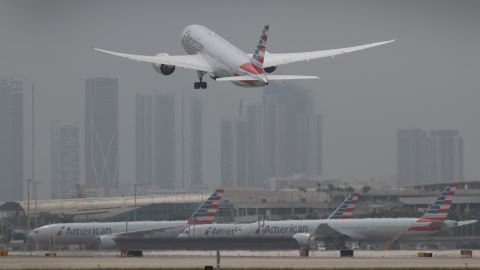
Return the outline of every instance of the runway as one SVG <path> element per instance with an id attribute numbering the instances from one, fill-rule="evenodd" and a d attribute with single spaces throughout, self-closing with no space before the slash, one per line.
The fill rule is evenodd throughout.
<path id="1" fill-rule="evenodd" d="M 418 258 L 416 250 L 410 251 L 355 251 L 355 258 L 340 258 L 338 251 L 315 251 L 307 258 L 298 256 L 298 251 L 287 251 L 267 252 L 229 251 L 221 252 L 221 266 L 228 268 L 307 268 L 311 269 L 332 268 L 429 268 L 437 267 L 446 268 L 467 268 L 480 267 L 480 258 L 474 250 L 473 258 L 461 258 L 459 250 L 433 252 L 433 258 Z M 56 257 L 45 257 L 45 252 L 13 252 L 7 257 L 0 257 L 1 269 L 69 269 L 134 268 L 202 268 L 206 265 L 216 265 L 216 259 L 215 252 L 199 251 L 177 251 L 145 252 L 143 257 L 134 258 L 119 257 L 118 252 L 71 251 L 66 252 L 58 252 Z"/>

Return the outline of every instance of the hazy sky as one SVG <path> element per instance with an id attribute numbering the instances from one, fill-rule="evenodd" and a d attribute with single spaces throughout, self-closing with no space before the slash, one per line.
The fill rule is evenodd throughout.
<path id="1" fill-rule="evenodd" d="M 480 127 L 478 123 L 480 94 L 480 1 L 369 1 L 363 0 L 341 1 L 156 1 L 24 1 L 0 1 L 0 76 L 11 76 L 35 83 L 37 91 L 37 134 L 36 175 L 40 181 L 49 182 L 49 129 L 51 120 L 71 121 L 80 120 L 83 126 L 85 79 L 96 76 L 119 78 L 120 108 L 120 182 L 133 181 L 135 173 L 134 160 L 134 96 L 138 93 L 150 93 L 153 89 L 191 92 L 196 76 L 193 71 L 178 69 L 169 77 L 155 73 L 150 65 L 137 63 L 92 51 L 91 46 L 141 54 L 169 53 L 184 54 L 180 42 L 180 32 L 189 24 L 205 25 L 247 52 L 252 52 L 263 24 L 271 24 L 267 50 L 274 52 L 290 52 L 337 48 L 397 38 L 395 43 L 339 57 L 283 66 L 277 69 L 276 74 L 300 74 L 321 76 L 321 80 L 295 82 L 314 91 L 316 110 L 324 116 L 324 176 L 361 180 L 379 177 L 394 177 L 396 173 L 396 132 L 398 128 L 451 128 L 459 130 L 465 141 L 465 178 L 472 180 L 480 180 Z M 204 179 L 212 185 L 219 183 L 219 119 L 235 116 L 238 99 L 244 98 L 247 103 L 259 100 L 263 88 L 246 89 L 208 79 L 208 90 L 197 92 L 207 104 L 204 117 Z M 48 185 L 38 188 L 48 195 Z"/>

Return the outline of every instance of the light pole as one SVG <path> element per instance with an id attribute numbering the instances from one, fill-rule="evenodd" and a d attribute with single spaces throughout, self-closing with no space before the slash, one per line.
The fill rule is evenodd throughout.
<path id="1" fill-rule="evenodd" d="M 138 220 L 137 219 L 136 210 L 137 212 L 137 201 L 136 203 L 137 197 L 137 185 L 135 182 L 134 187 L 134 221 Z"/>
<path id="2" fill-rule="evenodd" d="M 32 180 L 32 179 L 29 178 L 27 181 L 27 229 L 30 229 L 30 184 Z"/>

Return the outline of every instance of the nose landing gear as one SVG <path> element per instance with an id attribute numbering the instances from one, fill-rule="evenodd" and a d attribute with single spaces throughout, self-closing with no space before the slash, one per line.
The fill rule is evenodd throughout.
<path id="1" fill-rule="evenodd" d="M 203 75 L 206 73 L 203 71 L 197 71 L 197 75 L 199 79 L 199 81 L 198 82 L 194 82 L 194 89 L 206 89 L 207 87 L 207 83 L 202 81 Z"/>

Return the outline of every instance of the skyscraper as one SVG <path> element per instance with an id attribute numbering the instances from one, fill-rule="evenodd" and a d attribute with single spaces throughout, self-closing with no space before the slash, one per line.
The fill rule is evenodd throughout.
<path id="1" fill-rule="evenodd" d="M 221 136 L 220 141 L 221 139 L 221 155 L 220 159 L 221 165 L 221 185 L 224 187 L 230 187 L 235 186 L 234 163 L 234 146 L 235 148 L 234 140 L 233 125 L 232 121 L 228 120 L 222 120 L 220 130 Z"/>
<path id="2" fill-rule="evenodd" d="M 427 155 L 427 134 L 425 131 L 418 129 L 401 129 L 397 131 L 397 180 L 399 186 L 411 186 L 424 183 L 429 172 L 427 171 L 429 159 Z"/>
<path id="3" fill-rule="evenodd" d="M 118 158 L 118 112 L 119 108 L 118 103 L 118 83 L 117 79 L 105 78 L 92 78 L 86 80 L 85 119 L 85 154 L 86 182 L 88 187 L 103 189 L 105 195 L 113 195 L 118 187 L 118 167 L 119 163 Z"/>
<path id="4" fill-rule="evenodd" d="M 314 113 L 308 91 L 301 89 L 292 90 L 288 87 L 273 84 L 271 88 L 265 89 L 263 99 L 261 103 L 246 105 L 246 117 L 243 116 L 243 103 L 240 104 L 239 120 L 235 122 L 234 138 L 232 142 L 235 159 L 234 173 L 236 186 L 262 186 L 265 179 L 279 177 L 289 177 L 295 175 L 300 175 L 314 178 L 320 176 L 322 172 L 322 155 L 321 116 Z M 230 146 L 226 144 L 228 128 L 222 123 L 221 134 L 221 154 L 229 157 Z M 222 157 L 221 166 L 224 171 L 224 161 Z"/>
<path id="5" fill-rule="evenodd" d="M 60 125 L 57 121 L 53 121 L 51 128 L 51 149 L 50 153 L 51 163 L 51 174 L 52 196 L 54 198 L 70 198 L 74 190 L 79 183 L 79 126 L 78 121 L 73 124 Z"/>
<path id="6" fill-rule="evenodd" d="M 155 96 L 155 109 L 154 107 L 155 115 L 154 123 L 155 129 L 154 137 L 155 143 L 155 160 L 154 164 L 155 172 L 155 185 L 161 189 L 175 189 L 176 169 L 176 163 L 175 146 L 176 142 L 175 135 L 175 95 L 172 93 L 163 94 L 158 92 Z"/>
<path id="7" fill-rule="evenodd" d="M 397 133 L 397 182 L 398 186 L 411 186 L 424 184 L 449 183 L 463 181 L 463 139 L 458 135 L 458 131 L 454 130 L 433 130 L 429 133 L 419 129 L 400 129 Z"/>
<path id="8" fill-rule="evenodd" d="M 462 181 L 464 180 L 463 169 L 463 138 L 459 135 L 457 130 L 452 130 L 445 129 L 441 130 L 431 130 L 430 134 L 431 146 L 429 149 L 429 153 L 432 157 L 433 163 L 432 161 L 433 167 L 429 170 L 434 173 L 431 177 L 432 183 L 450 183 Z"/>
<path id="9" fill-rule="evenodd" d="M 155 183 L 154 166 L 154 145 L 154 133 L 153 125 L 154 127 L 153 107 L 154 95 L 140 95 L 136 94 L 135 112 L 135 119 L 136 133 L 135 137 L 136 145 L 136 184 L 146 187 L 151 186 Z"/>
<path id="10" fill-rule="evenodd" d="M 0 79 L 0 181 L 3 185 L 0 189 L 0 200 L 7 201 L 21 200 L 23 193 L 23 181 L 25 180 L 23 174 L 23 141 L 24 137 L 23 130 L 23 82 L 18 80 L 6 79 Z"/>
<path id="11" fill-rule="evenodd" d="M 199 97 L 192 97 L 191 101 L 190 114 L 190 170 L 191 184 L 194 189 L 200 188 L 203 186 L 202 173 L 202 105 L 201 101 Z"/>

